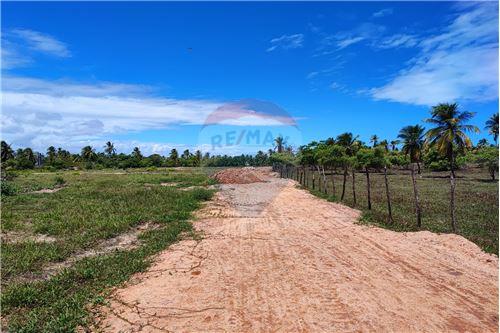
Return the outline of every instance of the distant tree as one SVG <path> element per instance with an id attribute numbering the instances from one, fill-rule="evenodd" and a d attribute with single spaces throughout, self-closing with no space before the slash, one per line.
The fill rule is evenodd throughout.
<path id="1" fill-rule="evenodd" d="M 185 149 L 181 157 L 181 158 L 185 159 L 189 159 L 189 158 L 191 155 L 190 151 L 188 150 L 190 149 L 186 149 L 186 151 Z"/>
<path id="2" fill-rule="evenodd" d="M 131 156 L 135 159 L 139 161 L 142 160 L 143 156 L 141 152 L 139 147 L 134 147 L 133 152 L 132 150 Z"/>
<path id="3" fill-rule="evenodd" d="M 157 167 L 161 167 L 163 163 L 163 158 L 161 155 L 157 154 L 153 154 L 149 156 L 148 159 L 151 165 Z"/>
<path id="4" fill-rule="evenodd" d="M 370 137 L 370 141 L 373 145 L 373 147 L 376 147 L 378 145 L 378 141 L 379 139 L 377 135 L 373 135 Z"/>
<path id="5" fill-rule="evenodd" d="M 410 161 L 417 164 L 419 174 L 421 173 L 420 164 L 421 156 L 425 140 L 425 133 L 424 135 L 425 128 L 419 125 L 415 125 L 413 126 L 409 125 L 401 129 L 399 133 L 398 138 L 402 139 L 403 146 L 401 151 L 406 155 L 410 155 Z"/>
<path id="6" fill-rule="evenodd" d="M 10 145 L 6 143 L 6 142 L 2 140 L 1 143 L 1 162 L 3 163 L 10 159 L 13 159 L 14 157 L 14 152 Z"/>
<path id="7" fill-rule="evenodd" d="M 325 143 L 327 145 L 334 145 L 335 143 L 335 139 L 331 137 L 327 139 L 326 138 Z"/>
<path id="8" fill-rule="evenodd" d="M 380 169 L 386 165 L 385 153 L 382 147 L 377 147 L 374 149 L 361 149 L 357 152 L 356 157 L 357 163 L 360 167 L 364 169 L 367 181 L 367 195 L 368 209 L 371 210 L 371 193 L 370 172 L 369 172 L 371 168 Z"/>
<path id="9" fill-rule="evenodd" d="M 495 181 L 495 172 L 498 172 L 499 164 L 499 151 L 497 147 L 483 147 L 474 154 L 474 162 L 478 163 L 481 167 L 487 167 L 490 174 L 491 179 Z"/>
<path id="10" fill-rule="evenodd" d="M 179 158 L 177 150 L 175 149 L 176 148 L 172 149 L 169 156 L 169 160 L 173 163 L 174 166 L 178 166 L 178 160 Z"/>
<path id="11" fill-rule="evenodd" d="M 483 138 L 484 139 L 480 139 L 477 144 L 476 147 L 479 148 L 483 148 L 488 146 L 488 142 L 487 140 Z"/>
<path id="12" fill-rule="evenodd" d="M 389 142 L 386 140 L 382 140 L 379 145 L 383 147 L 388 153 L 389 150 Z"/>
<path id="13" fill-rule="evenodd" d="M 457 103 L 443 103 L 433 107 L 431 111 L 431 117 L 425 121 L 435 126 L 426 133 L 428 142 L 431 146 L 435 146 L 438 152 L 442 155 L 447 157 L 450 168 L 450 201 L 451 221 L 453 233 L 457 231 L 455 215 L 455 174 L 454 170 L 455 166 L 455 159 L 454 146 L 460 152 L 472 146 L 470 138 L 465 134 L 468 132 L 480 132 L 477 127 L 466 123 L 475 115 L 471 112 L 465 111 L 460 111 Z"/>
<path id="14" fill-rule="evenodd" d="M 48 146 L 47 153 L 48 161 L 49 165 L 53 165 L 55 161 L 56 155 L 56 150 L 54 146 L 50 146 L 49 148 Z"/>
<path id="15" fill-rule="evenodd" d="M 112 156 L 116 154 L 116 150 L 113 143 L 111 141 L 107 141 L 104 147 L 104 150 L 105 152 L 108 156 Z"/>
<path id="16" fill-rule="evenodd" d="M 90 146 L 86 146 L 82 148 L 81 152 L 81 156 L 84 161 L 89 162 L 94 161 L 97 155 L 96 154 L 94 149 Z"/>
<path id="17" fill-rule="evenodd" d="M 284 150 L 285 141 L 283 137 L 284 136 L 279 136 L 274 140 L 275 144 L 275 148 L 278 153 L 282 153 Z"/>
<path id="18" fill-rule="evenodd" d="M 397 147 L 401 142 L 402 141 L 395 139 L 397 140 L 393 140 L 389 143 L 391 144 L 392 151 L 394 151 L 398 148 Z"/>
<path id="19" fill-rule="evenodd" d="M 499 129 L 499 114 L 498 112 L 496 113 L 490 117 L 486 123 L 486 125 L 485 129 L 487 129 L 489 133 L 489 134 L 493 135 L 493 136 L 495 143 L 498 143 Z"/>

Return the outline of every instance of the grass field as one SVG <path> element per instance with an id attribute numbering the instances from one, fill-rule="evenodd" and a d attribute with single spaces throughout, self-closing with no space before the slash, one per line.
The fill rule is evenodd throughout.
<path id="1" fill-rule="evenodd" d="M 498 230 L 499 226 L 498 203 L 498 181 L 491 181 L 487 170 L 479 169 L 470 169 L 466 171 L 458 171 L 456 184 L 456 214 L 458 226 L 458 233 L 475 243 L 487 252 L 498 254 Z M 364 173 L 356 173 L 356 191 L 357 203 L 355 207 L 363 211 L 363 217 L 361 222 L 376 225 L 398 231 L 417 231 L 412 182 L 409 171 L 403 171 L 397 170 L 390 173 L 388 177 L 390 189 L 394 224 L 387 224 L 387 204 L 384 177 L 382 173 L 370 173 L 372 209 L 368 211 L 367 204 L 366 177 Z M 417 179 L 422 215 L 422 226 L 420 230 L 428 230 L 440 233 L 451 233 L 449 201 L 450 193 L 449 172 L 423 172 Z M 340 171 L 334 175 L 336 190 L 336 195 L 332 196 L 332 188 L 331 175 L 327 175 L 328 182 L 327 187 L 328 191 L 327 195 L 318 191 L 318 176 L 316 172 L 316 190 L 312 193 L 333 201 L 340 201 L 343 177 Z M 344 204 L 354 207 L 352 191 L 352 179 L 350 173 L 347 180 Z M 309 186 L 312 186 L 312 174 L 309 173 Z"/>
<path id="2" fill-rule="evenodd" d="M 213 183 L 200 169 L 163 169 L 154 171 L 136 170 L 132 172 L 106 171 L 42 173 L 30 172 L 21 173 L 10 182 L 18 192 L 11 196 L 3 196 L 2 207 L 2 325 L 8 324 L 9 332 L 70 332 L 80 325 L 87 326 L 88 316 L 87 305 L 104 301 L 102 295 L 110 287 L 127 280 L 131 274 L 146 269 L 152 255 L 160 251 L 179 238 L 181 234 L 191 232 L 190 215 L 202 202 L 210 198 L 213 192 L 201 186 Z M 144 224 L 135 245 L 108 251 L 102 245 L 118 236 L 126 234 Z M 90 252 L 98 248 L 104 248 L 98 255 L 83 256 L 67 267 L 47 275 L 46 267 L 58 267 L 57 263 L 64 263 L 76 256 Z M 52 193 L 31 193 L 36 190 L 61 187 L 59 191 Z"/>

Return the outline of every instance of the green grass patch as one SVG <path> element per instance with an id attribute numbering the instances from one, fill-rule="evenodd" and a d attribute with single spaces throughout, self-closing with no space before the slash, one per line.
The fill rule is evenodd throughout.
<path id="1" fill-rule="evenodd" d="M 176 182 L 180 180 L 188 186 L 210 183 L 206 175 L 193 168 L 190 173 L 185 172 L 180 176 L 162 173 L 128 173 L 124 175 L 117 175 L 104 172 L 79 173 L 73 172 L 63 172 L 59 177 L 63 178 L 65 187 L 56 193 L 32 194 L 25 191 L 3 198 L 2 221 L 3 232 L 20 231 L 27 233 L 49 235 L 56 240 L 51 243 L 28 241 L 19 241 L 15 243 L 2 243 L 2 315 L 7 319 L 10 332 L 73 332 L 78 325 L 86 326 L 88 322 L 88 305 L 102 300 L 103 294 L 110 287 L 127 280 L 131 275 L 148 267 L 150 256 L 164 249 L 178 238 L 181 233 L 191 230 L 190 215 L 203 201 L 211 198 L 214 192 L 200 187 L 185 192 L 173 187 L 154 186 L 148 188 L 145 183 L 162 183 L 167 178 Z M 149 221 L 160 224 L 161 228 L 147 231 L 140 237 L 141 245 L 137 248 L 84 259 L 46 281 L 20 283 L 18 277 L 39 272 L 48 264 L 65 260 L 76 252 L 90 248 L 102 241 L 128 231 L 134 226 Z M 55 183 L 54 173 L 23 173 L 11 181 L 21 188 L 45 187 Z"/>
<path id="2" fill-rule="evenodd" d="M 352 179 L 350 174 L 347 179 L 345 196 L 342 203 L 362 210 L 363 214 L 360 222 L 375 225 L 397 231 L 410 231 L 427 230 L 439 233 L 451 233 L 449 202 L 450 194 L 450 184 L 447 172 L 424 172 L 417 178 L 422 214 L 422 227 L 418 230 L 416 223 L 413 189 L 410 175 L 408 171 L 393 171 L 388 176 L 391 196 L 394 224 L 387 224 L 388 216 L 384 177 L 381 173 L 370 173 L 372 209 L 368 210 L 367 205 L 366 176 L 361 173 L 356 173 L 356 190 L 357 204 L 354 205 L 352 190 Z M 456 214 L 458 226 L 458 233 L 480 246 L 486 252 L 498 254 L 498 226 L 499 221 L 498 208 L 498 182 L 490 180 L 487 170 L 477 169 L 457 172 L 456 201 Z M 335 198 L 332 194 L 332 186 L 331 175 L 327 175 L 327 195 L 318 190 L 318 176 L 316 172 L 316 189 L 311 193 L 332 201 L 340 201 L 343 177 L 339 169 L 339 174 L 334 175 L 336 189 Z M 309 186 L 312 186 L 312 176 L 309 172 Z"/>

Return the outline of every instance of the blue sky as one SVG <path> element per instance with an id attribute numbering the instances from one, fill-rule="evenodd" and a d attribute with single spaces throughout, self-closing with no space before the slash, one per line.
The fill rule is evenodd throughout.
<path id="1" fill-rule="evenodd" d="M 402 126 L 419 123 L 428 116 L 429 108 L 439 102 L 458 102 L 462 108 L 477 113 L 473 122 L 481 128 L 489 116 L 498 111 L 498 6 L 496 2 L 388 2 L 252 3 L 86 2 L 52 2 L 46 3 L 2 2 L 2 137 L 15 147 L 30 146 L 42 152 L 50 145 L 66 147 L 75 152 L 88 143 L 101 150 L 105 141 L 112 140 L 120 151 L 127 152 L 137 145 L 146 153 L 167 153 L 172 147 L 211 150 L 214 136 L 240 135 L 243 131 L 260 130 L 262 135 L 284 133 L 293 146 L 351 131 L 367 142 L 373 133 L 384 139 L 393 140 Z M 269 108 L 253 109 L 241 100 L 260 106 L 269 101 L 296 123 L 280 122 L 272 110 L 268 116 L 256 117 L 259 113 L 269 113 Z M 238 119 L 229 117 L 203 128 L 210 114 L 229 106 L 237 108 Z M 217 152 L 231 154 L 269 148 L 263 140 L 258 144 L 243 147 L 225 143 Z M 473 136 L 474 141 L 489 135 L 484 131 Z"/>

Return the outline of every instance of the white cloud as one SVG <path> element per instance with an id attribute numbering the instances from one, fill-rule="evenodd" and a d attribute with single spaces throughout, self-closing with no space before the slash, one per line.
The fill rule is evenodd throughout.
<path id="1" fill-rule="evenodd" d="M 273 51 L 277 49 L 285 49 L 283 50 L 300 48 L 303 46 L 304 36 L 303 34 L 294 34 L 292 35 L 284 35 L 280 37 L 276 38 L 275 38 L 270 41 L 271 45 L 266 51 L 269 52 Z"/>
<path id="2" fill-rule="evenodd" d="M 368 91 L 375 99 L 423 105 L 433 105 L 440 102 L 447 102 L 467 100 L 482 101 L 498 100 L 498 4 L 485 2 L 469 6 L 457 15 L 447 27 L 440 33 L 422 40 L 418 45 L 421 50 L 418 56 L 409 62 L 409 67 L 400 71 L 392 81 L 381 87 L 375 88 Z"/>
<path id="3" fill-rule="evenodd" d="M 379 48 L 386 49 L 393 48 L 410 47 L 414 47 L 418 44 L 419 40 L 417 36 L 405 34 L 396 34 L 391 36 L 384 38 L 374 43 L 374 47 Z"/>
<path id="4" fill-rule="evenodd" d="M 389 15 L 391 15 L 393 13 L 393 9 L 391 8 L 386 8 L 372 14 L 373 17 L 378 18 L 383 17 Z"/>
<path id="5" fill-rule="evenodd" d="M 328 35 L 324 36 L 318 49 L 320 55 L 328 55 L 336 52 L 363 41 L 378 39 L 385 32 L 386 26 L 375 24 L 369 22 L 365 22 L 351 30 L 347 31 L 342 31 L 332 35 Z"/>
<path id="6" fill-rule="evenodd" d="M 1 120 L 2 138 L 17 146 L 29 146 L 42 152 L 50 145 L 66 147 L 74 151 L 91 142 L 106 142 L 112 135 L 152 130 L 160 130 L 182 125 L 202 125 L 219 108 L 227 103 L 209 100 L 177 99 L 153 96 L 150 92 L 154 90 L 147 86 L 101 82 L 85 84 L 64 80 L 51 81 L 31 78 L 6 76 L 2 83 L 2 116 Z M 222 119 L 217 124 L 240 126 L 272 126 L 277 124 L 275 118 L 252 116 L 251 111 L 248 116 Z"/>
<path id="7" fill-rule="evenodd" d="M 2 65 L 2 69 L 10 69 L 28 66 L 34 62 L 33 57 L 42 54 L 63 58 L 70 57 L 71 53 L 67 45 L 54 37 L 43 33 L 27 29 L 13 29 L 13 30 L 2 31 L 2 50 L 1 55 Z"/>
<path id="8" fill-rule="evenodd" d="M 358 36 L 356 37 L 351 37 L 341 40 L 338 41 L 337 45 L 339 50 L 343 49 L 349 46 L 357 43 L 364 40 L 365 38 L 366 37 Z"/>
<path id="9" fill-rule="evenodd" d="M 10 35 L 16 37 L 22 41 L 28 47 L 33 50 L 39 52 L 59 57 L 68 57 L 72 55 L 65 43 L 62 42 L 50 35 L 46 34 L 40 32 L 27 29 L 15 29 L 10 32 Z"/>

